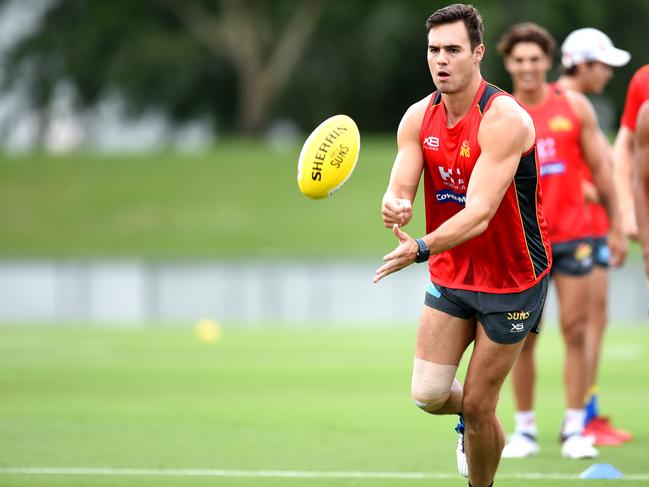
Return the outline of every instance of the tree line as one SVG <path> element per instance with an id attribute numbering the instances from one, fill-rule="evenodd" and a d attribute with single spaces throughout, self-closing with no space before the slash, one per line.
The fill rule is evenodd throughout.
<path id="1" fill-rule="evenodd" d="M 221 131 L 252 135 L 263 132 L 275 118 L 290 119 L 307 131 L 329 115 L 343 112 L 355 118 L 364 131 L 394 131 L 406 107 L 433 90 L 426 62 L 425 20 L 440 4 L 419 0 L 398 2 L 389 0 L 136 0 L 52 0 L 37 28 L 14 45 L 5 56 L 2 80 L 5 90 L 19 84 L 27 90 L 32 109 L 46 114 L 61 81 L 73 85 L 78 109 L 91 109 L 108 94 L 119 94 L 134 115 L 151 109 L 160 110 L 177 122 L 209 116 Z M 619 0 L 614 3 L 585 0 L 551 0 L 524 2 L 517 0 L 481 0 L 472 3 L 481 11 L 485 24 L 486 57 L 481 70 L 487 79 L 507 90 L 512 86 L 495 49 L 496 40 L 513 22 L 536 21 L 554 34 L 559 44 L 572 29 L 589 26 L 599 28 L 610 36 L 616 45 L 633 53 L 630 65 L 618 69 L 605 94 L 618 114 L 622 109 L 626 85 L 636 67 L 649 62 L 642 40 L 649 12 L 649 0 Z"/>

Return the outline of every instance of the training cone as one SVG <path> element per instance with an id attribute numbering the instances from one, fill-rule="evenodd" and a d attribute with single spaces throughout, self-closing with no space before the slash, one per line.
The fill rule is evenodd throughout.
<path id="1" fill-rule="evenodd" d="M 612 465 L 608 464 L 594 464 L 588 468 L 580 474 L 580 479 L 619 479 L 624 477 L 624 475 Z"/>

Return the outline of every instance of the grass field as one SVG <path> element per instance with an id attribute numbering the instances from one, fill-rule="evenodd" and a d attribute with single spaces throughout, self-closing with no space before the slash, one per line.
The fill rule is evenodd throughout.
<path id="1" fill-rule="evenodd" d="M 408 398 L 414 326 L 367 328 L 287 328 L 280 325 L 229 327 L 225 325 L 221 341 L 210 344 L 198 341 L 190 327 L 151 327 L 133 328 L 0 326 L 0 486 L 371 486 L 467 485 L 455 473 L 453 417 L 433 418 L 419 411 Z M 635 441 L 617 448 L 601 448 L 597 463 L 610 463 L 637 481 L 607 481 L 606 485 L 649 485 L 649 426 L 641 413 L 649 402 L 649 329 L 640 326 L 612 327 L 608 338 L 601 380 L 604 412 L 613 414 L 617 425 L 634 431 Z M 548 327 L 540 343 L 538 392 L 541 454 L 535 459 L 501 462 L 499 486 L 575 484 L 565 477 L 578 474 L 594 462 L 562 460 L 556 440 L 562 414 L 562 395 L 559 383 L 562 348 L 555 328 Z M 15 467 L 155 469 L 155 473 L 108 471 L 103 474 L 8 473 Z M 511 393 L 506 385 L 499 408 L 505 427 L 511 430 Z M 413 478 L 371 478 L 371 472 L 411 473 Z M 168 469 L 207 469 L 211 472 L 185 471 L 185 476 Z M 340 477 L 324 477 L 318 472 L 341 472 Z M 537 481 L 516 476 L 540 473 Z M 364 472 L 367 477 L 351 478 L 349 472 Z M 290 477 L 272 477 L 286 471 Z"/>
<path id="2" fill-rule="evenodd" d="M 164 153 L 135 156 L 122 155 L 80 154 L 62 157 L 36 155 L 14 158 L 0 156 L 0 224 L 4 230 L 0 243 L 0 256 L 61 256 L 141 255 L 155 257 L 281 255 L 356 255 L 381 254 L 392 245 L 393 236 L 383 229 L 380 216 L 380 202 L 387 183 L 395 152 L 394 138 L 385 138 L 365 138 L 356 171 L 344 189 L 328 200 L 313 202 L 300 194 L 296 184 L 297 164 L 300 147 L 296 145 L 275 148 L 262 141 L 222 141 L 209 153 L 190 155 Z"/>
<path id="3" fill-rule="evenodd" d="M 20 157 L 0 156 L 0 258 L 110 257 L 183 258 L 234 258 L 287 256 L 308 258 L 321 257 L 374 257 L 383 255 L 395 245 L 395 238 L 381 225 L 380 202 L 388 180 L 396 149 L 394 137 L 363 137 L 360 156 L 355 172 L 343 189 L 327 200 L 313 201 L 301 195 L 297 189 L 296 168 L 300 147 L 295 145 L 278 148 L 261 141 L 223 140 L 209 153 L 186 155 L 162 152 L 143 155 L 78 154 L 62 157 L 35 155 Z M 424 233 L 422 197 L 415 203 L 415 217 L 407 229 L 415 236 Z M 639 262 L 639 253 L 635 245 L 632 260 Z"/>

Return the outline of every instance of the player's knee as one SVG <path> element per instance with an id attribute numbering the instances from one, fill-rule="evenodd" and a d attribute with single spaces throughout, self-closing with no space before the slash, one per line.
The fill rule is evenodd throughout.
<path id="1" fill-rule="evenodd" d="M 440 388 L 432 388 L 426 391 L 413 389 L 412 396 L 414 403 L 420 408 L 428 412 L 433 413 L 440 409 L 447 401 L 450 395 L 450 389 Z"/>
<path id="2" fill-rule="evenodd" d="M 412 383 L 412 397 L 416 405 L 426 411 L 432 413 L 440 409 L 446 402 L 450 396 L 457 369 L 457 366 L 439 364 L 415 358 L 413 370 Z"/>
<path id="3" fill-rule="evenodd" d="M 585 333 L 588 319 L 588 309 L 585 305 L 581 307 L 577 308 L 562 309 L 560 313 L 560 321 L 562 330 L 564 335 L 571 334 L 576 336 L 581 333 Z"/>
<path id="4" fill-rule="evenodd" d="M 575 322 L 562 327 L 562 332 L 565 344 L 571 347 L 583 347 L 585 343 L 586 333 L 586 328 L 583 323 L 579 323 Z"/>
<path id="5" fill-rule="evenodd" d="M 462 407 L 462 412 L 466 423 L 474 425 L 483 423 L 491 418 L 495 413 L 495 406 L 492 405 L 490 401 L 486 401 L 482 398 L 472 395 L 467 395 L 463 398 Z"/>

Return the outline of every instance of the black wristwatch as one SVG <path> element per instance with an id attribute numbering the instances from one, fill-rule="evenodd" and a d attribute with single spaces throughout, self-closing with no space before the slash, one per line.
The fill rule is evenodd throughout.
<path id="1" fill-rule="evenodd" d="M 417 239 L 416 242 L 418 246 L 418 251 L 415 258 L 415 263 L 419 263 L 428 262 L 430 255 L 430 250 L 429 248 L 422 239 Z"/>

